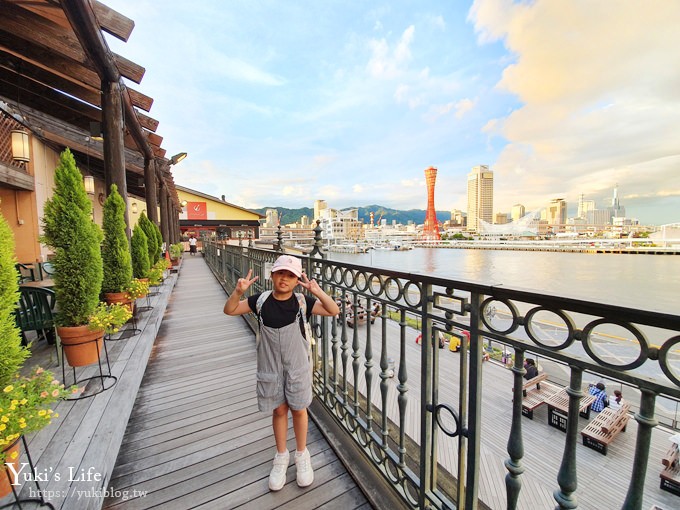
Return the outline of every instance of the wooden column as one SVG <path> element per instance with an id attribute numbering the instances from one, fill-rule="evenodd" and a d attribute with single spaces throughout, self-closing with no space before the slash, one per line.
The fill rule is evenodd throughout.
<path id="1" fill-rule="evenodd" d="M 157 207 L 158 201 L 157 194 L 156 169 L 157 161 L 155 160 L 151 161 L 149 158 L 145 158 L 144 163 L 144 178 L 146 202 L 147 217 L 158 226 L 158 214 Z"/>
<path id="2" fill-rule="evenodd" d="M 167 189 L 165 185 L 161 179 L 160 182 L 159 196 L 160 208 L 160 228 L 163 240 L 165 242 L 168 249 L 171 243 L 171 240 L 169 234 L 168 211 L 167 193 Z"/>
<path id="3" fill-rule="evenodd" d="M 119 193 L 127 205 L 127 191 L 124 149 L 124 130 L 125 126 L 123 114 L 123 104 L 120 83 L 103 80 L 102 85 L 102 107 L 104 142 L 103 141 L 106 193 L 107 197 L 110 192 L 111 184 L 116 184 Z M 131 237 L 129 217 L 127 207 L 124 213 L 127 237 Z"/>

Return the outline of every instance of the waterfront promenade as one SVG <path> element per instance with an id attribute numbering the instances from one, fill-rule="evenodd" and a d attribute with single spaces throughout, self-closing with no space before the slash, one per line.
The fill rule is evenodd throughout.
<path id="1" fill-rule="evenodd" d="M 111 477 L 110 487 L 116 493 L 105 501 L 104 509 L 121 510 L 160 508 L 166 510 L 248 508 L 256 509 L 295 508 L 301 510 L 318 508 L 367 510 L 372 508 L 314 423 L 310 421 L 308 444 L 315 473 L 315 484 L 303 490 L 296 485 L 294 465 L 289 466 L 286 487 L 275 493 L 268 490 L 267 479 L 275 450 L 269 414 L 258 412 L 255 394 L 255 337 L 241 317 L 228 317 L 222 311 L 226 296 L 202 258 L 185 256 L 179 279 L 172 295 L 129 421 Z M 289 450 L 294 451 L 295 447 L 292 424 L 289 420 Z"/>

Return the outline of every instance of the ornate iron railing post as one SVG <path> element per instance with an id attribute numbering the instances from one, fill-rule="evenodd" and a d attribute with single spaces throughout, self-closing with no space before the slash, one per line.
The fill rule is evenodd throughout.
<path id="1" fill-rule="evenodd" d="M 275 243 L 274 244 L 274 250 L 278 252 L 282 252 L 284 251 L 283 246 L 283 235 L 280 223 L 277 228 L 277 234 L 276 232 L 277 239 Z"/>
<path id="2" fill-rule="evenodd" d="M 319 256 L 325 260 L 326 256 L 322 249 L 323 244 L 323 240 L 321 235 L 323 230 L 320 226 L 320 220 L 316 220 L 316 227 L 313 229 L 314 233 L 314 245 L 312 251 L 310 252 L 310 256 Z"/>
<path id="3" fill-rule="evenodd" d="M 565 389 L 569 397 L 569 407 L 567 421 L 566 438 L 563 456 L 557 479 L 560 489 L 555 491 L 553 495 L 558 504 L 560 509 L 569 510 L 577 508 L 577 498 L 573 495 L 577 488 L 577 475 L 576 452 L 580 401 L 584 394 L 582 390 L 582 368 L 570 364 L 571 373 L 570 380 L 570 386 Z"/>
<path id="4" fill-rule="evenodd" d="M 465 491 L 465 510 L 476 510 L 478 505 L 479 471 L 478 467 L 480 454 L 481 422 L 482 372 L 483 338 L 479 331 L 482 324 L 481 320 L 480 307 L 482 300 L 480 294 L 473 292 L 470 297 L 470 349 L 469 404 L 467 437 L 468 443 Z"/>
<path id="5" fill-rule="evenodd" d="M 523 382 L 523 377 L 526 372 L 523 365 L 524 355 L 524 351 L 520 349 L 515 349 L 515 361 L 512 369 L 513 375 L 513 392 L 512 421 L 510 433 L 507 445 L 507 451 L 510 457 L 505 462 L 505 466 L 508 471 L 506 478 L 507 507 L 509 510 L 516 509 L 522 483 L 520 476 L 524 471 L 521 461 L 524 455 L 523 439 L 522 432 L 522 402 L 523 394 L 522 390 Z"/>
<path id="6" fill-rule="evenodd" d="M 419 508 L 426 508 L 426 492 L 432 490 L 436 485 L 436 456 L 433 452 L 436 452 L 436 433 L 433 427 L 432 413 L 435 412 L 435 406 L 439 403 L 433 400 L 433 363 L 434 353 L 438 348 L 438 338 L 433 338 L 432 319 L 428 317 L 432 311 L 432 287 L 424 284 L 421 295 L 421 368 L 420 374 L 421 393 L 420 397 L 421 401 L 420 473 L 421 485 L 419 493 Z"/>
<path id="7" fill-rule="evenodd" d="M 644 485 L 647 468 L 648 463 L 652 432 L 653 428 L 658 425 L 658 421 L 654 418 L 656 393 L 645 389 L 641 389 L 641 393 L 640 412 L 634 416 L 639 425 L 635 451 L 632 474 L 625 501 L 622 507 L 623 510 L 640 510 L 642 506 L 644 490 Z"/>

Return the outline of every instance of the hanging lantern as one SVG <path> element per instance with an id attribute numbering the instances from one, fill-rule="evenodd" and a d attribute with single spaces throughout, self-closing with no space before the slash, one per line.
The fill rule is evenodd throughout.
<path id="1" fill-rule="evenodd" d="M 12 130 L 11 134 L 12 156 L 14 161 L 26 162 L 30 162 L 29 139 L 28 131 L 20 130 Z"/>

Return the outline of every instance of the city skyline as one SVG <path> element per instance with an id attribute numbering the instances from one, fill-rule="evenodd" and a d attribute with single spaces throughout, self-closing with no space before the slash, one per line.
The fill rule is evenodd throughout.
<path id="1" fill-rule="evenodd" d="M 573 204 L 582 193 L 601 204 L 617 182 L 629 214 L 647 225 L 680 221 L 680 158 L 674 136 L 680 92 L 675 85 L 680 78 L 679 36 L 680 4 L 661 0 L 623 4 L 613 11 L 604 0 L 580 3 L 563 0 L 524 2 L 505 0 L 391 2 L 230 2 L 202 1 L 199 7 L 169 0 L 161 8 L 148 0 L 111 0 L 106 4 L 135 20 L 135 28 L 126 44 L 107 37 L 112 50 L 148 67 L 139 90 L 155 97 L 151 114 L 160 121 L 158 133 L 170 153 L 187 151 L 190 157 L 172 168 L 176 183 L 221 196 L 246 208 L 305 204 L 322 195 L 342 208 L 361 203 L 384 203 L 398 209 L 426 209 L 426 185 L 422 170 L 430 166 L 438 168 L 437 209 L 466 209 L 466 176 L 471 167 L 485 163 L 495 174 L 495 212 L 507 212 L 520 201 L 530 210 L 561 196 Z"/>

